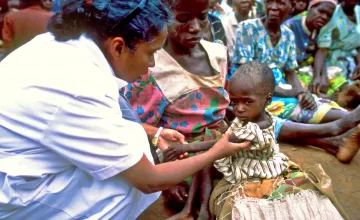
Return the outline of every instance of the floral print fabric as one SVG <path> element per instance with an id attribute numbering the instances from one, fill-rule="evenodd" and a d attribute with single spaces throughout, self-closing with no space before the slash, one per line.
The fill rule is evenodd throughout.
<path id="1" fill-rule="evenodd" d="M 241 22 L 238 26 L 236 33 L 236 42 L 234 48 L 232 61 L 235 67 L 232 70 L 232 74 L 238 68 L 239 64 L 242 64 L 254 61 L 260 62 L 269 65 L 275 64 L 280 70 L 293 70 L 297 68 L 296 53 L 295 38 L 293 32 L 289 28 L 284 25 L 281 25 L 281 34 L 279 42 L 274 46 L 261 20 L 262 19 L 252 19 Z"/>
<path id="2" fill-rule="evenodd" d="M 156 127 L 160 126 L 177 130 L 182 133 L 191 135 L 203 133 L 205 128 L 212 129 L 218 129 L 222 120 L 224 119 L 226 110 L 230 102 L 228 94 L 225 89 L 227 70 L 227 54 L 226 47 L 222 45 L 205 41 L 201 41 L 201 45 L 207 53 L 212 67 L 217 74 L 213 76 L 199 76 L 188 72 L 184 69 L 164 50 L 159 51 L 155 56 L 156 66 L 150 69 L 149 73 L 143 75 L 141 79 L 132 84 L 129 84 L 123 92 L 130 102 L 133 108 L 137 113 L 143 123 L 147 123 Z"/>

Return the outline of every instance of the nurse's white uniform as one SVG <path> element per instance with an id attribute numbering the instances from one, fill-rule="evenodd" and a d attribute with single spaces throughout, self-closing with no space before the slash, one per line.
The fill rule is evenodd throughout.
<path id="1" fill-rule="evenodd" d="M 159 193 L 145 195 L 132 186 L 118 174 L 136 164 L 144 154 L 153 162 L 146 134 L 141 125 L 123 118 L 118 101 L 119 97 L 119 89 L 128 83 L 117 79 L 102 53 L 93 41 L 83 36 L 78 40 L 74 40 L 63 43 L 56 42 L 51 34 L 47 33 L 37 37 L 11 54 L 0 63 L 0 219 L 135 219 L 139 214 L 159 197 Z"/>

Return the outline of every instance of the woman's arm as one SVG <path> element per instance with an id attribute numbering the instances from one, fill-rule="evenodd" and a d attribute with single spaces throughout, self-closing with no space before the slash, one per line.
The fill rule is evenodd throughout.
<path id="1" fill-rule="evenodd" d="M 293 87 L 290 89 L 286 89 L 279 87 L 281 86 L 276 86 L 274 94 L 275 96 L 284 97 L 297 97 L 306 90 L 303 88 L 302 87 L 299 80 L 298 79 L 294 70 L 289 70 L 291 71 L 285 71 L 285 75 L 286 81 L 287 82 Z"/>
<path id="2" fill-rule="evenodd" d="M 350 78 L 353 80 L 358 80 L 360 77 L 360 47 L 357 48 L 358 53 L 356 57 L 355 58 L 356 65 L 354 73 L 352 77 Z"/>
<path id="3" fill-rule="evenodd" d="M 325 73 L 325 76 L 327 76 L 326 73 L 325 60 L 327 53 L 328 49 L 326 48 L 318 48 L 318 49 L 315 55 L 315 62 L 314 66 L 313 77 L 312 81 L 309 85 L 309 91 L 314 94 L 319 95 L 320 93 L 321 82 L 321 78 Z"/>
<path id="4" fill-rule="evenodd" d="M 286 77 L 286 81 L 290 84 L 292 85 L 294 91 L 298 92 L 299 93 L 295 96 L 293 97 L 297 98 L 302 108 L 311 110 L 315 109 L 317 105 L 315 100 L 310 92 L 302 87 L 300 81 L 297 76 L 294 70 L 288 70 L 290 71 L 285 71 Z"/>
<path id="5" fill-rule="evenodd" d="M 275 87 L 274 96 L 283 97 L 295 97 L 295 98 L 301 93 L 305 90 L 302 89 L 300 90 L 298 89 L 293 89 L 295 88 L 288 90 L 290 89 L 284 89 L 278 86 Z"/>
<path id="6" fill-rule="evenodd" d="M 245 142 L 239 144 L 229 143 L 230 134 L 225 134 L 209 151 L 186 159 L 157 165 L 153 165 L 144 155 L 138 163 L 121 173 L 120 175 L 141 191 L 145 193 L 150 193 L 167 189 L 171 186 L 181 182 L 189 176 L 190 176 L 202 169 L 209 164 L 216 160 L 229 156 L 242 149 L 249 147 L 249 142 Z"/>

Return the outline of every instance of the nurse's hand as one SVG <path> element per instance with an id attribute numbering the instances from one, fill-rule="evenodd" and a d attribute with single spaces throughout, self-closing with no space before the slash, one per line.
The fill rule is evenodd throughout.
<path id="1" fill-rule="evenodd" d="M 159 137 L 159 142 L 158 146 L 160 150 L 164 151 L 165 150 L 172 144 L 175 142 L 176 143 L 184 144 L 185 142 L 185 136 L 181 134 L 181 133 L 177 131 L 172 129 L 164 128 Z"/>
<path id="2" fill-rule="evenodd" d="M 246 149 L 250 147 L 251 146 L 251 142 L 248 141 L 240 143 L 233 143 L 229 141 L 231 135 L 230 131 L 229 133 L 225 133 L 216 143 L 209 151 L 209 152 L 214 153 L 216 158 L 219 159 L 226 157 L 231 156 L 238 152 L 238 151 Z"/>
<path id="3" fill-rule="evenodd" d="M 360 64 L 358 64 L 355 68 L 353 76 L 352 75 L 351 80 L 355 81 L 356 80 L 360 79 Z"/>

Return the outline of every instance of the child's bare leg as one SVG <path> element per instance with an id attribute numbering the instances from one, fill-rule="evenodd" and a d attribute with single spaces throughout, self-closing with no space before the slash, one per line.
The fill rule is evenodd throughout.
<path id="1" fill-rule="evenodd" d="M 284 141 L 301 139 L 304 138 L 309 138 L 330 137 L 337 136 L 344 133 L 353 128 L 357 126 L 360 122 L 360 105 L 357 108 L 340 119 L 329 123 L 319 124 L 311 124 L 297 123 L 289 121 L 285 122 L 282 127 L 279 134 L 279 140 L 284 140 Z"/>
<path id="2" fill-rule="evenodd" d="M 197 191 L 198 190 L 202 174 L 201 176 L 201 174 L 202 170 L 195 175 L 194 174 L 193 179 L 190 186 L 187 200 L 183 209 L 181 212 L 167 219 L 170 220 L 177 220 L 194 219 L 193 215 L 192 214 L 193 210 L 193 206 Z"/>
<path id="3" fill-rule="evenodd" d="M 200 195 L 200 203 L 201 201 L 200 212 L 198 218 L 198 220 L 210 220 L 211 218 L 211 216 L 209 208 L 209 201 L 213 187 L 212 168 L 212 166 L 209 166 L 202 170 L 201 188 Z"/>
<path id="4" fill-rule="evenodd" d="M 323 149 L 329 153 L 337 157 L 338 160 L 343 163 L 350 163 L 353 158 L 355 157 L 360 147 L 360 126 L 358 126 L 341 135 L 333 137 L 327 138 L 316 138 L 300 139 L 294 140 L 297 144 L 301 144 L 310 145 Z"/>
<path id="5" fill-rule="evenodd" d="M 321 121 L 320 123 L 326 123 L 338 120 L 339 119 L 344 117 L 350 113 L 348 111 L 344 111 L 339 109 L 331 109 L 324 117 Z"/>

